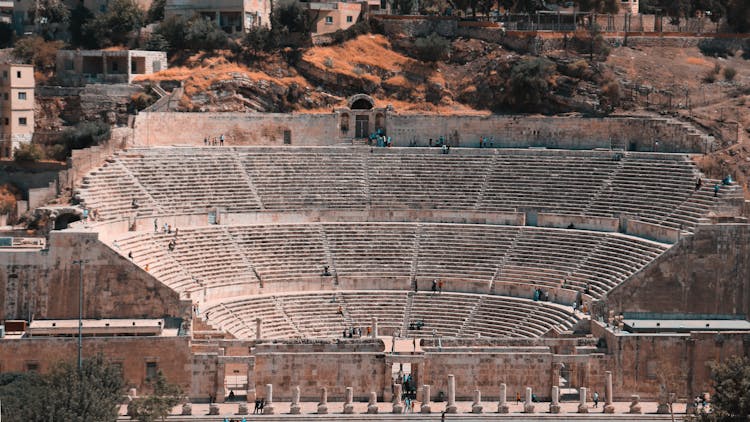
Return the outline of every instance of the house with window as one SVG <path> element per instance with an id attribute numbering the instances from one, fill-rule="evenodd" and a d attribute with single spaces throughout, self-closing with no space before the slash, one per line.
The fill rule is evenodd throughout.
<path id="1" fill-rule="evenodd" d="M 271 0 L 166 0 L 164 12 L 166 20 L 174 15 L 188 18 L 197 15 L 217 23 L 226 33 L 238 33 L 245 32 L 252 28 L 263 26 L 270 26 Z"/>
<path id="2" fill-rule="evenodd" d="M 154 51 L 130 50 L 109 50 L 58 50 L 56 60 L 56 74 L 62 84 L 77 86 L 92 83 L 132 83 L 133 79 L 140 75 L 144 75 L 158 72 L 168 67 L 166 52 Z"/>
<path id="3" fill-rule="evenodd" d="M 34 91 L 35 87 L 34 70 L 32 65 L 5 63 L 0 65 L 0 113 L 0 158 L 12 158 L 13 150 L 22 144 L 30 142 L 34 132 Z"/>
<path id="4" fill-rule="evenodd" d="M 301 4 L 306 5 L 314 22 L 313 35 L 320 35 L 334 32 L 338 30 L 344 30 L 355 24 L 366 9 L 367 2 L 308 2 Z"/>

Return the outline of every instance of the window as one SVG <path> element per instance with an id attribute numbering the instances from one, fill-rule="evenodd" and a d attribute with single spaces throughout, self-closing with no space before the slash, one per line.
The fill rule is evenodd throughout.
<path id="1" fill-rule="evenodd" d="M 9 98 L 9 97 L 8 93 L 4 93 L 3 96 L 3 98 L 6 102 Z"/>
<path id="2" fill-rule="evenodd" d="M 115 72 L 119 71 L 119 67 L 117 62 L 113 62 L 112 65 L 112 71 Z"/>
<path id="3" fill-rule="evenodd" d="M 325 19 L 325 24 L 329 24 L 327 25 L 333 24 L 333 17 L 331 16 L 326 16 Z"/>
<path id="4" fill-rule="evenodd" d="M 155 379 L 157 375 L 158 369 L 158 367 L 157 362 L 147 362 L 146 365 L 146 379 L 149 380 Z"/>
<path id="5" fill-rule="evenodd" d="M 17 78 L 21 78 L 21 71 L 17 71 Z"/>
<path id="6" fill-rule="evenodd" d="M 4 70 L 3 73 L 3 78 L 6 79 L 8 78 L 8 71 Z"/>
<path id="7" fill-rule="evenodd" d="M 4 123 L 6 126 L 9 125 L 9 118 L 5 117 L 7 118 L 4 118 Z"/>
<path id="8" fill-rule="evenodd" d="M 346 18 L 346 22 L 349 23 L 353 22 L 353 17 L 351 16 L 347 16 Z"/>
<path id="9" fill-rule="evenodd" d="M 26 371 L 29 372 L 33 372 L 35 373 L 39 371 L 39 366 L 38 362 L 27 362 L 26 365 Z"/>
<path id="10" fill-rule="evenodd" d="M 21 100 L 26 100 L 27 98 L 26 92 L 18 92 L 18 99 Z"/>
<path id="11" fill-rule="evenodd" d="M 64 64 L 65 71 L 66 70 L 70 71 L 74 70 L 74 64 L 73 60 L 67 59 L 65 59 Z"/>
<path id="12" fill-rule="evenodd" d="M 27 118 L 25 117 L 19 117 L 18 122 L 20 126 L 26 126 L 27 124 Z"/>

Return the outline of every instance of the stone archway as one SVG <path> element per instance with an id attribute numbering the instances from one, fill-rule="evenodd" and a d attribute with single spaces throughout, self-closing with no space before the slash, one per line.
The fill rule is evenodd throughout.
<path id="1" fill-rule="evenodd" d="M 373 98 L 368 95 L 364 94 L 357 94 L 349 98 L 348 103 L 348 107 L 353 110 L 370 110 L 374 108 L 375 102 Z"/>

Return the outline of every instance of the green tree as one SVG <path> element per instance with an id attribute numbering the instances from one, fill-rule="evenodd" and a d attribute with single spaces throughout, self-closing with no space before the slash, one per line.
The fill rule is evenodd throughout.
<path id="1" fill-rule="evenodd" d="M 147 12 L 147 17 L 146 19 L 147 23 L 151 23 L 161 21 L 164 19 L 164 12 L 166 0 L 154 0 L 149 8 Z"/>
<path id="2" fill-rule="evenodd" d="M 416 55 L 421 61 L 432 62 L 447 59 L 450 54 L 451 48 L 451 44 L 449 40 L 434 32 L 426 37 L 420 37 L 415 40 L 414 45 Z"/>
<path id="3" fill-rule="evenodd" d="M 552 87 L 551 80 L 552 75 L 555 69 L 555 64 L 546 58 L 538 57 L 532 57 L 522 59 L 512 67 L 510 77 L 508 81 L 510 95 L 509 102 L 517 107 L 518 111 L 535 111 L 549 95 Z"/>
<path id="4" fill-rule="evenodd" d="M 75 422 L 98 421 L 114 421 L 117 417 L 117 407 L 123 388 L 121 369 L 105 360 L 102 355 L 84 360 L 80 373 L 75 363 L 63 362 L 54 367 L 49 374 L 39 375 L 34 373 L 14 374 L 3 374 L 0 378 L 0 400 L 2 400 L 3 421 L 18 422 L 68 421 Z"/>
<path id="5" fill-rule="evenodd" d="M 714 417 L 718 420 L 746 420 L 750 412 L 750 358 L 736 356 L 713 364 L 711 375 L 714 391 L 711 401 Z"/>
<path id="6" fill-rule="evenodd" d="M 85 25 L 94 19 L 93 13 L 81 3 L 77 7 L 72 10 L 70 20 L 69 29 L 71 36 L 71 43 L 75 46 L 81 46 L 87 48 L 95 48 L 97 45 L 96 39 L 88 37 L 85 31 Z"/>
<path id="7" fill-rule="evenodd" d="M 160 24 L 155 32 L 165 40 L 171 52 L 183 50 L 192 51 L 222 49 L 229 45 L 229 39 L 227 34 L 213 21 L 208 20 L 196 15 L 189 19 L 175 16 L 165 20 Z"/>
<path id="8" fill-rule="evenodd" d="M 31 11 L 32 16 L 31 17 L 34 22 L 39 24 L 56 23 L 68 23 L 70 16 L 70 12 L 63 2 L 60 0 L 36 0 L 34 7 Z"/>
<path id="9" fill-rule="evenodd" d="M 170 44 L 162 34 L 155 32 L 149 36 L 146 42 L 145 47 L 146 50 L 155 51 L 165 51 L 165 52 L 170 50 Z"/>
<path id="10" fill-rule="evenodd" d="M 134 0 L 113 0 L 109 4 L 107 11 L 97 16 L 83 26 L 83 30 L 86 37 L 96 40 L 99 47 L 106 47 L 116 45 L 127 45 L 132 38 L 134 32 L 140 30 L 144 23 L 145 13 Z"/>
<path id="11" fill-rule="evenodd" d="M 155 378 L 149 382 L 154 393 L 145 397 L 134 399 L 130 404 L 128 408 L 128 413 L 131 417 L 141 422 L 151 422 L 160 419 L 164 421 L 173 407 L 180 403 L 182 396 L 182 392 L 179 386 L 169 383 L 160 370 Z"/>
<path id="12" fill-rule="evenodd" d="M 46 41 L 40 36 L 29 36 L 20 39 L 17 41 L 13 50 L 13 56 L 24 63 L 29 64 L 33 64 L 38 71 L 47 72 L 55 71 L 56 59 L 57 51 L 65 45 L 62 41 Z"/>

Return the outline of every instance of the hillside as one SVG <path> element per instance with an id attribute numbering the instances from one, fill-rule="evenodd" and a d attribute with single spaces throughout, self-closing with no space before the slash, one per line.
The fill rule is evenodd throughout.
<path id="1" fill-rule="evenodd" d="M 295 55 L 287 51 L 260 54 L 252 57 L 227 51 L 192 56 L 179 60 L 172 69 L 142 78 L 139 82 L 181 82 L 185 89 L 177 107 L 178 111 L 222 111 L 319 112 L 345 104 L 346 97 L 364 92 L 374 97 L 380 106 L 392 105 L 397 113 L 511 113 L 526 112 L 552 114 L 581 113 L 589 115 L 647 113 L 667 114 L 686 121 L 716 137 L 722 143 L 722 149 L 699 160 L 703 170 L 713 178 L 732 174 L 745 186 L 750 179 L 750 132 L 750 112 L 747 103 L 750 92 L 750 66 L 740 52 L 723 58 L 705 56 L 698 47 L 613 47 L 606 61 L 591 61 L 587 54 L 569 49 L 548 52 L 543 58 L 508 50 L 499 44 L 472 39 L 458 38 L 450 40 L 450 53 L 443 60 L 421 61 L 413 39 L 408 37 L 365 34 L 336 45 L 307 48 Z M 732 69 L 735 74 L 731 80 L 724 74 Z"/>
<path id="2" fill-rule="evenodd" d="M 185 93 L 178 110 L 223 111 L 315 111 L 342 104 L 347 97 L 357 93 L 368 93 L 384 105 L 390 104 L 400 112 L 437 112 L 441 113 L 510 112 L 517 108 L 509 85 L 512 67 L 530 58 L 507 50 L 496 44 L 475 40 L 458 39 L 451 41 L 451 53 L 448 60 L 428 62 L 418 60 L 407 54 L 414 49 L 407 38 L 390 42 L 384 35 L 365 34 L 339 45 L 307 48 L 295 61 L 285 58 L 282 53 L 266 54 L 252 61 L 235 58 L 229 51 L 208 56 L 196 55 L 183 60 L 174 67 L 156 74 L 142 77 L 138 82 L 179 81 L 184 85 Z M 571 111 L 596 112 L 599 108 L 601 72 L 595 71 L 572 75 L 568 71 L 572 58 L 552 58 L 546 73 L 540 75 L 544 83 L 538 111 L 554 113 Z"/>

